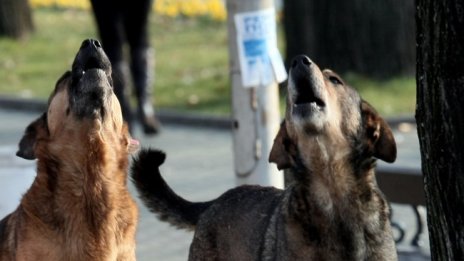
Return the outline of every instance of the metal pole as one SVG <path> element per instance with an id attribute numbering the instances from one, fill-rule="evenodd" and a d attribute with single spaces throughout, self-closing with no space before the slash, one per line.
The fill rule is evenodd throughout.
<path id="1" fill-rule="evenodd" d="M 272 186 L 283 188 L 284 184 L 283 174 L 277 170 L 275 164 L 268 163 L 268 156 L 279 127 L 280 121 L 278 90 L 277 82 L 274 79 L 270 84 L 254 86 L 250 88 L 245 88 L 242 83 L 242 73 L 240 67 L 239 54 L 237 40 L 237 29 L 234 20 L 235 14 L 239 13 L 262 10 L 274 7 L 274 0 L 227 0 L 230 71 L 230 76 L 232 87 L 232 114 L 234 122 L 233 131 L 234 163 L 237 180 L 237 185 L 246 184 L 258 184 L 266 186 Z"/>

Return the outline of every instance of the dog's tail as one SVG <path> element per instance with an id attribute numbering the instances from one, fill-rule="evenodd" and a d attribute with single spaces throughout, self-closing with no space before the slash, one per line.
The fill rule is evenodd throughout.
<path id="1" fill-rule="evenodd" d="M 188 201 L 179 196 L 170 188 L 162 177 L 159 170 L 159 166 L 163 164 L 166 156 L 163 152 L 157 150 L 147 149 L 141 151 L 133 161 L 131 174 L 132 180 L 140 194 L 140 198 L 151 211 L 157 214 L 160 219 L 169 223 L 179 228 L 193 230 L 199 219 L 199 216 L 211 205 L 212 201 L 206 202 L 200 202 L 196 203 Z"/>

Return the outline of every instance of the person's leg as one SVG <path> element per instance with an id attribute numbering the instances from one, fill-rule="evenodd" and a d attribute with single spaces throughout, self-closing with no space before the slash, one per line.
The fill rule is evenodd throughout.
<path id="1" fill-rule="evenodd" d="M 146 134 L 153 134 L 159 131 L 159 123 L 155 116 L 152 100 L 152 94 L 154 75 L 154 57 L 153 50 L 150 46 L 148 32 L 148 21 L 152 6 L 152 0 L 139 0 L 133 1 L 125 8 L 124 25 L 128 43 L 129 43 L 131 60 L 130 65 L 136 95 L 138 102 L 138 114 Z"/>
<path id="2" fill-rule="evenodd" d="M 123 52 L 124 38 L 124 29 L 122 19 L 121 6 L 119 1 L 103 0 L 91 0 L 91 2 L 103 48 L 109 59 L 112 64 L 112 75 L 114 91 L 120 103 L 124 120 L 128 123 L 131 134 L 133 131 L 133 118 L 130 106 L 128 88 L 127 90 L 129 76 L 127 63 L 124 60 Z"/>

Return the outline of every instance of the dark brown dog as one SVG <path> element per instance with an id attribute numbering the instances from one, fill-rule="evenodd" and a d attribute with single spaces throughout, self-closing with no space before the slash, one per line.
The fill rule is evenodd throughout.
<path id="1" fill-rule="evenodd" d="M 190 249 L 189 260 L 392 260 L 396 260 L 397 256 L 390 226 L 388 203 L 377 187 L 374 172 L 376 158 L 392 163 L 396 158 L 396 145 L 390 128 L 371 106 L 361 99 L 355 90 L 349 87 L 335 74 L 329 70 L 321 71 L 307 56 L 298 56 L 293 61 L 290 71 L 286 115 L 274 143 L 269 160 L 276 163 L 279 169 L 286 169 L 293 181 L 285 190 L 255 186 L 242 186 L 228 191 L 217 199 L 208 202 L 194 203 L 182 199 L 169 188 L 161 177 L 158 168 L 164 161 L 164 154 L 158 151 L 143 150 L 133 165 L 132 177 L 146 205 L 162 219 L 180 228 L 195 229 L 195 234 Z"/>
<path id="2" fill-rule="evenodd" d="M 24 195 L 18 208 L 0 222 L 0 260 L 135 260 L 135 232 L 137 220 L 137 208 L 127 189 L 127 173 L 129 149 L 133 146 L 126 126 L 123 122 L 120 105 L 112 89 L 111 66 L 98 41 L 89 39 L 84 41 L 74 61 L 71 72 L 66 72 L 58 81 L 48 103 L 48 111 L 28 126 L 20 143 L 17 155 L 29 159 L 37 158 L 37 175 L 31 187 Z"/>

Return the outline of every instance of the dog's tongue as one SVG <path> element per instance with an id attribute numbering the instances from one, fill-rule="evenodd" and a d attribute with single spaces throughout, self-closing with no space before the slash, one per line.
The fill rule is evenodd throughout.
<path id="1" fill-rule="evenodd" d="M 140 142 L 138 140 L 131 138 L 129 139 L 129 143 L 128 150 L 130 154 L 132 154 L 136 152 L 140 147 Z"/>

